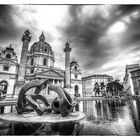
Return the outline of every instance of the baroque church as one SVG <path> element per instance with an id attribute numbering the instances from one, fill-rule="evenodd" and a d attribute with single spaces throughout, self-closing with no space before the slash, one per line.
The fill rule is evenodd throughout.
<path id="1" fill-rule="evenodd" d="M 50 79 L 51 83 L 54 84 L 58 85 L 67 89 L 70 93 L 72 97 L 78 96 L 82 96 L 82 86 L 81 71 L 79 67 L 79 64 L 75 61 L 70 62 L 70 55 L 71 49 L 68 42 L 65 45 L 64 51 L 65 59 L 65 70 L 63 70 L 54 66 L 55 62 L 55 57 L 54 52 L 51 47 L 49 43 L 46 42 L 46 39 L 43 33 L 40 35 L 39 40 L 29 47 L 29 45 L 31 38 L 30 32 L 26 30 L 23 35 L 22 40 L 23 43 L 20 61 L 19 65 L 18 62 L 17 56 L 12 45 L 8 47 L 1 51 L 0 56 L 0 100 L 4 100 L 12 98 L 16 99 L 18 95 L 20 88 L 27 82 L 33 80 L 37 80 Z"/>

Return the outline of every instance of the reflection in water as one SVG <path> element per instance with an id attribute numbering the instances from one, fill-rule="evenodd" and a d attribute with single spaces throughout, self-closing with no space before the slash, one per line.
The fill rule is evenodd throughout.
<path id="1" fill-rule="evenodd" d="M 124 112 L 116 107 L 123 106 L 125 103 L 125 101 L 101 101 L 97 100 L 99 101 L 83 101 L 83 109 L 84 113 L 88 114 L 88 119 L 91 120 L 97 119 L 106 120 L 112 120 L 110 119 L 117 120 L 118 118 L 118 114 L 122 113 Z"/>
<path id="2" fill-rule="evenodd" d="M 138 134 L 140 131 L 140 101 L 138 100 L 131 100 L 127 101 L 125 100 L 107 101 L 101 100 L 103 101 L 98 100 L 96 101 L 82 101 L 79 103 L 83 105 L 83 112 L 87 114 L 87 118 L 84 123 L 85 127 L 84 128 L 85 130 L 83 135 L 140 135 Z"/>
<path id="3" fill-rule="evenodd" d="M 130 100 L 129 102 L 131 114 L 134 125 L 137 133 L 139 133 L 140 131 L 140 101 L 138 100 L 133 100 L 135 101 Z"/>

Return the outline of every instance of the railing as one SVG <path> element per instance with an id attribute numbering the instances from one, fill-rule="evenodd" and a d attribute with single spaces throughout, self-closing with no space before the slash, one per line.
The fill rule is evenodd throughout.
<path id="1" fill-rule="evenodd" d="M 116 96 L 107 97 L 105 96 L 95 96 L 91 97 L 80 97 L 76 98 L 76 100 L 81 101 L 87 101 L 85 100 L 89 101 L 92 100 L 90 101 L 99 100 L 114 100 L 123 99 L 127 99 L 127 98 Z"/>
<path id="2" fill-rule="evenodd" d="M 17 98 L 7 98 L 1 101 L 0 102 L 0 106 L 7 106 L 16 105 L 17 103 Z"/>

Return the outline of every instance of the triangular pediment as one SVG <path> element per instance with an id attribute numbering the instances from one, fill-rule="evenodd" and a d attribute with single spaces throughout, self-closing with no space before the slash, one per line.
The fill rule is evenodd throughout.
<path id="1" fill-rule="evenodd" d="M 49 69 L 49 70 L 41 72 L 36 73 L 36 75 L 42 75 L 46 76 L 59 77 L 65 77 L 63 75 L 53 69 Z"/>

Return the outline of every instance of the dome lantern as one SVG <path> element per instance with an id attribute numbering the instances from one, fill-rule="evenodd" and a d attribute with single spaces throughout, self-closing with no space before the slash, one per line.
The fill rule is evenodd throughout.
<path id="1" fill-rule="evenodd" d="M 45 37 L 43 33 L 43 31 L 39 38 L 39 41 L 44 42 L 45 41 Z"/>

